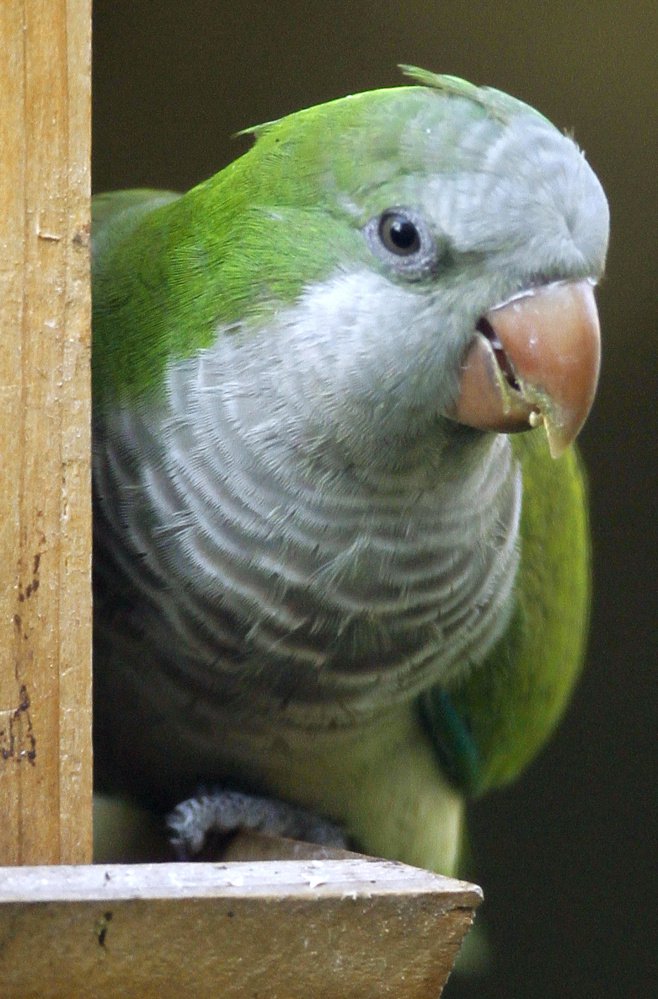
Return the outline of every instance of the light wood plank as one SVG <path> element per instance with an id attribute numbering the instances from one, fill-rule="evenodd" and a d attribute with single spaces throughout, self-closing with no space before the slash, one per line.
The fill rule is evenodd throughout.
<path id="1" fill-rule="evenodd" d="M 90 0 L 4 0 L 0 5 L 0 250 L 0 321 L 3 339 L 0 360 L 0 842 L 0 861 L 8 864 L 88 861 L 91 849 L 90 624 L 89 377 L 89 322 Z"/>
<path id="2" fill-rule="evenodd" d="M 357 858 L 340 860 L 266 861 L 252 863 L 116 865 L 0 869 L 0 979 L 6 999 L 92 999 L 120 996 L 165 999 L 189 995 L 216 995 L 226 999 L 262 996 L 271 999 L 374 999 L 385 995 L 403 999 L 432 999 L 439 995 L 482 893 L 476 887 L 393 862 Z"/>

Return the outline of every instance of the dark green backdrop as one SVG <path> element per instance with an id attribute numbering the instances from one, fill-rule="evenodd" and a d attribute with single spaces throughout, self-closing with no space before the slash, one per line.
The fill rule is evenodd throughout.
<path id="1" fill-rule="evenodd" d="M 353 91 L 400 83 L 397 62 L 412 63 L 500 87 L 538 107 L 557 124 L 574 131 L 609 195 L 612 212 L 612 238 L 607 277 L 599 296 L 604 338 L 603 374 L 598 401 L 580 440 L 590 470 L 596 592 L 588 667 L 570 712 L 553 742 L 516 786 L 473 807 L 472 823 L 479 878 L 488 897 L 483 911 L 495 952 L 492 970 L 479 982 L 452 981 L 448 995 L 515 998 L 648 996 L 653 952 L 647 934 L 650 909 L 655 912 L 655 825 L 649 804 L 655 797 L 655 763 L 656 572 L 656 303 L 654 294 L 656 230 L 656 118 L 658 18 L 653 0 L 478 3 L 428 0 L 306 2 L 124 2 L 96 0 L 94 29 L 94 190 L 143 185 L 185 188 L 213 173 L 246 147 L 229 136 L 240 128 Z"/>

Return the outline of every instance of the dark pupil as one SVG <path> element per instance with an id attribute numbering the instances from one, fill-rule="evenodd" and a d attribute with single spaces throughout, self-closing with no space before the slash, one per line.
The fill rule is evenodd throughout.
<path id="1" fill-rule="evenodd" d="M 404 217 L 389 217 L 384 219 L 383 233 L 385 241 L 393 251 L 402 254 L 414 253 L 419 247 L 419 238 L 417 230 L 414 224 Z"/>

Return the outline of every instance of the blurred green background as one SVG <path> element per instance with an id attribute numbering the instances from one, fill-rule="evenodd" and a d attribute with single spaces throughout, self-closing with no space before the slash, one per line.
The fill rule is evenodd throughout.
<path id="1" fill-rule="evenodd" d="M 185 189 L 215 172 L 246 148 L 244 139 L 230 139 L 237 130 L 346 93 L 402 82 L 395 64 L 405 62 L 490 84 L 521 97 L 575 135 L 608 192 L 612 213 L 612 237 L 607 276 L 599 295 L 604 342 L 603 372 L 597 404 L 580 439 L 590 473 L 596 588 L 588 667 L 568 715 L 552 743 L 518 784 L 479 803 L 471 810 L 477 876 L 487 895 L 483 911 L 494 955 L 487 975 L 471 981 L 453 980 L 445 993 L 454 999 L 649 996 L 656 952 L 647 935 L 650 914 L 655 913 L 655 804 L 656 540 L 656 298 L 655 293 L 658 9 L 654 0 L 484 3 L 427 0 L 271 3 L 248 0 L 231 4 L 199 0 L 132 3 L 96 0 L 94 20 L 94 190 L 146 185 Z"/>

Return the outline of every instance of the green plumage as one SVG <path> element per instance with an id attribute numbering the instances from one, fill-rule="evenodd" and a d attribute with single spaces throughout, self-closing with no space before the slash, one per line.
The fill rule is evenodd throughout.
<path id="1" fill-rule="evenodd" d="M 477 795 L 510 782 L 524 769 L 551 734 L 566 707 L 583 662 L 590 601 L 590 550 L 586 484 L 576 450 L 572 447 L 557 463 L 551 459 L 545 439 L 537 433 L 513 437 L 512 444 L 523 471 L 523 506 L 520 533 L 521 558 L 515 589 L 515 608 L 507 630 L 488 655 L 482 667 L 469 672 L 448 689 L 437 687 L 422 697 L 421 712 L 448 775 L 469 795 Z"/>
<path id="2" fill-rule="evenodd" d="M 340 822 L 363 850 L 451 873 L 458 862 L 465 799 L 512 781 L 537 753 L 561 717 L 582 663 L 590 594 L 587 500 L 581 467 L 574 449 L 553 462 L 541 430 L 504 438 L 452 419 L 467 350 L 489 311 L 535 287 L 599 278 L 607 246 L 607 208 L 600 187 L 575 146 L 536 111 L 498 91 L 411 69 L 420 85 L 355 95 L 255 128 L 255 146 L 220 173 L 185 194 L 131 190 L 94 198 L 93 315 L 95 554 L 96 773 L 99 787 L 165 809 L 201 782 L 216 781 L 295 802 Z"/>
<path id="3" fill-rule="evenodd" d="M 341 99 L 249 130 L 258 138 L 253 148 L 227 168 L 182 196 L 168 192 L 144 191 L 111 192 L 93 199 L 95 245 L 94 300 L 94 368 L 96 396 L 157 389 L 167 358 L 185 355 L 210 343 L 216 325 L 252 319 L 265 321 L 280 304 L 291 302 L 306 284 L 323 276 L 346 259 L 370 259 L 359 231 L 388 196 L 402 203 L 408 200 L 405 189 L 413 196 L 419 173 L 430 165 L 435 174 L 454 172 L 459 136 L 466 122 L 484 120 L 492 141 L 500 134 L 507 118 L 538 115 L 533 109 L 507 95 L 450 78 L 413 71 L 448 99 L 439 109 L 433 89 L 403 88 L 376 91 Z M 480 149 L 462 150 L 463 169 L 476 161 Z M 363 129 L 372 137 L 367 149 L 363 146 Z M 328 151 L 326 134 L 337 137 Z M 432 134 L 423 127 L 426 120 L 431 122 Z"/>

